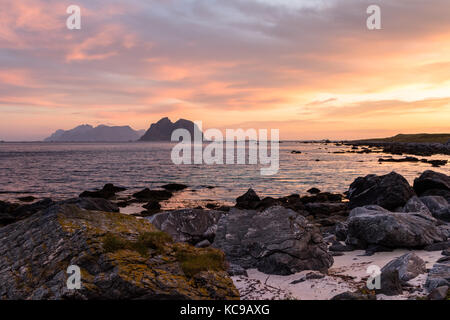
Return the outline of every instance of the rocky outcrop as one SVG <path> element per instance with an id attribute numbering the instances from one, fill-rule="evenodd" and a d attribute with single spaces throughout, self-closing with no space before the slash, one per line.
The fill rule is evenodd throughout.
<path id="1" fill-rule="evenodd" d="M 402 283 L 403 284 L 421 274 L 426 273 L 427 270 L 425 261 L 424 261 L 414 253 L 408 253 L 391 261 L 387 264 L 381 269 L 382 277 L 384 273 L 390 272 L 394 270 L 398 271 L 399 278 Z"/>
<path id="2" fill-rule="evenodd" d="M 236 199 L 236 207 L 242 209 L 256 209 L 260 203 L 261 200 L 254 190 L 250 188 L 246 193 Z"/>
<path id="3" fill-rule="evenodd" d="M 196 209 L 184 209 L 159 213 L 147 219 L 157 228 L 171 235 L 175 241 L 186 242 L 195 245 L 202 241 L 207 240 L 211 243 L 213 242 L 216 233 L 218 221 L 223 214 L 221 211 Z"/>
<path id="4" fill-rule="evenodd" d="M 367 205 L 377 205 L 389 210 L 394 210 L 405 205 L 409 199 L 415 195 L 414 191 L 404 177 L 392 171 L 391 173 L 383 176 L 369 175 L 365 177 L 359 177 L 351 184 L 348 193 L 348 197 L 350 201 L 349 205 L 351 209 Z"/>
<path id="5" fill-rule="evenodd" d="M 116 212 L 120 211 L 117 205 L 105 199 L 99 198 L 71 198 L 73 199 L 64 200 L 56 203 L 62 205 L 75 205 L 81 209 L 93 211 Z"/>
<path id="6" fill-rule="evenodd" d="M 427 215 L 432 216 L 432 214 L 428 208 L 417 196 L 412 196 L 414 197 L 410 198 L 400 212 L 406 212 L 421 213 Z"/>
<path id="7" fill-rule="evenodd" d="M 169 191 L 173 192 L 174 191 L 180 191 L 185 189 L 189 187 L 188 186 L 183 184 L 175 183 L 169 183 L 171 184 L 166 184 L 161 187 L 162 188 Z"/>
<path id="8" fill-rule="evenodd" d="M 54 204 L 54 201 L 48 198 L 38 201 L 31 204 L 21 205 L 0 201 L 0 226 L 4 226 L 27 218 L 41 210 L 45 209 Z"/>
<path id="9" fill-rule="evenodd" d="M 450 222 L 450 203 L 444 198 L 440 196 L 423 196 L 425 197 L 420 197 L 420 199 L 426 206 L 430 211 L 433 216 L 434 217 L 441 220 L 445 221 Z"/>
<path id="10" fill-rule="evenodd" d="M 183 119 L 180 119 L 174 123 L 170 119 L 166 117 L 160 120 L 156 123 L 151 124 L 150 128 L 146 132 L 140 139 L 140 141 L 171 141 L 172 132 L 178 129 L 186 129 L 190 134 L 193 140 L 195 134 L 202 138 L 203 138 L 203 134 L 198 126 L 191 121 Z"/>
<path id="11" fill-rule="evenodd" d="M 148 222 L 134 217 L 117 213 L 93 212 L 81 209 L 74 205 L 56 205 L 27 219 L 0 229 L 0 299 L 233 299 L 238 298 L 238 293 L 227 273 L 223 253 L 213 249 L 198 249 L 184 243 L 173 243 L 168 235 L 161 232 Z M 68 289 L 66 284 L 68 279 L 67 268 L 73 264 L 81 269 L 81 286 L 79 290 Z"/>
<path id="12" fill-rule="evenodd" d="M 263 211 L 232 209 L 229 214 L 222 216 L 219 222 L 213 246 L 224 251 L 228 261 L 246 268 L 256 268 L 263 273 L 284 275 L 298 272 L 304 270 L 314 270 L 325 271 L 333 264 L 333 258 L 327 251 L 327 247 L 318 229 L 310 224 L 303 216 L 291 210 L 276 205 Z"/>
<path id="13" fill-rule="evenodd" d="M 121 192 L 126 190 L 126 188 L 114 186 L 113 184 L 105 184 L 103 188 L 101 190 L 89 191 L 85 191 L 80 194 L 79 197 L 98 198 L 109 199 L 113 198 L 116 194 L 116 193 Z"/>
<path id="14" fill-rule="evenodd" d="M 426 170 L 428 171 L 423 172 L 421 176 L 415 179 L 414 184 L 414 189 L 418 195 L 423 196 L 441 196 L 445 198 L 450 203 L 450 177 L 442 173 L 435 172 L 430 170 Z"/>
<path id="15" fill-rule="evenodd" d="M 346 242 L 349 244 L 364 248 L 370 245 L 379 245 L 391 248 L 397 248 L 401 247 L 410 248 L 424 247 L 433 243 L 445 241 L 446 236 L 441 228 L 439 228 L 434 218 L 420 213 L 413 213 L 391 212 L 379 206 L 367 206 L 353 209 L 350 213 L 348 221 L 348 234 Z"/>

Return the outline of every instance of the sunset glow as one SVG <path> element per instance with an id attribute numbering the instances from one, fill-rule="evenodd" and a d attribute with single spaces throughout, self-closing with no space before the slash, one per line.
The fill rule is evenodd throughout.
<path id="1" fill-rule="evenodd" d="M 69 129 L 83 123 L 114 125 L 130 125 L 135 129 L 145 129 L 162 117 L 202 120 L 205 128 L 278 128 L 282 139 L 348 139 L 389 136 L 399 133 L 450 132 L 450 2 L 446 0 L 420 1 L 416 0 L 376 1 L 382 10 L 382 30 L 369 31 L 366 27 L 366 7 L 373 2 L 361 0 L 286 1 L 278 0 L 203 0 L 175 1 L 110 0 L 88 1 L 27 0 L 15 1 L 0 0 L 0 140 L 41 140 L 57 129 Z M 66 8 L 72 4 L 80 5 L 82 12 L 82 30 L 67 30 L 66 25 Z"/>

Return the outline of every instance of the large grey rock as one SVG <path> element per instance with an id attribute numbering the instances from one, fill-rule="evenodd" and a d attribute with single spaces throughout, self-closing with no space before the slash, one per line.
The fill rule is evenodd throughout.
<path id="1" fill-rule="evenodd" d="M 436 288 L 443 286 L 450 286 L 450 261 L 445 261 L 443 262 L 434 264 L 431 270 L 429 271 L 425 286 L 429 291 L 431 291 Z"/>
<path id="2" fill-rule="evenodd" d="M 398 271 L 399 278 L 402 283 L 405 283 L 421 274 L 426 273 L 427 270 L 425 261 L 424 261 L 414 253 L 408 253 L 391 261 L 387 264 L 381 269 L 382 274 L 394 270 Z"/>
<path id="3" fill-rule="evenodd" d="M 147 221 L 128 215 L 118 213 L 83 210 L 74 205 L 54 205 L 26 219 L 0 229 L 0 299 L 7 300 L 78 299 L 89 300 L 174 299 L 193 300 L 238 298 L 238 293 L 227 273 L 225 265 L 211 270 L 206 266 L 194 273 L 187 273 L 182 266 L 184 262 L 177 253 L 181 252 L 186 256 L 194 257 L 199 254 L 212 253 L 212 249 L 198 249 L 183 243 L 176 244 L 161 236 L 161 232 Z M 70 265 L 77 265 L 81 271 L 81 288 L 77 290 L 67 289 L 68 276 L 67 269 Z M 142 236 L 147 236 L 146 241 L 135 247 L 123 243 L 135 243 Z M 156 238 L 158 242 L 152 242 L 152 235 L 161 237 Z M 219 251 L 213 251 L 219 257 L 223 255 Z"/>
<path id="4" fill-rule="evenodd" d="M 176 242 L 186 242 L 194 245 L 205 240 L 207 240 L 212 243 L 214 239 L 217 228 L 217 224 L 220 218 L 224 213 L 220 211 L 196 209 L 185 209 L 181 210 L 171 211 L 159 213 L 147 218 L 151 223 L 159 229 L 170 234 Z"/>
<path id="5" fill-rule="evenodd" d="M 256 268 L 262 272 L 283 275 L 295 273 L 304 270 L 313 270 L 326 271 L 333 263 L 333 258 L 327 251 L 327 247 L 318 229 L 308 223 L 307 219 L 292 210 L 279 206 L 275 206 L 262 211 L 232 209 L 228 215 L 223 215 L 219 221 L 215 239 L 213 246 L 224 251 L 229 262 L 240 265 L 244 268 Z"/>
<path id="6" fill-rule="evenodd" d="M 440 196 L 422 196 L 424 197 L 420 197 L 420 199 L 427 207 L 435 218 L 449 222 L 450 222 L 450 205 L 448 201 L 444 198 Z"/>
<path id="7" fill-rule="evenodd" d="M 400 279 L 398 270 L 394 269 L 388 269 L 381 273 L 381 282 L 380 289 L 376 289 L 375 292 L 378 294 L 382 294 L 390 296 L 393 296 L 402 294 L 403 292 L 402 284 Z"/>
<path id="8" fill-rule="evenodd" d="M 435 172 L 430 170 L 426 170 L 428 171 L 423 172 L 421 176 L 415 179 L 414 184 L 414 189 L 417 194 L 421 195 L 428 190 L 445 190 L 450 191 L 450 177 L 442 173 Z"/>
<path id="9" fill-rule="evenodd" d="M 445 300 L 448 294 L 449 288 L 449 286 L 440 286 L 440 287 L 433 289 L 428 296 L 428 299 L 431 300 Z"/>
<path id="10" fill-rule="evenodd" d="M 367 205 L 378 205 L 386 209 L 391 210 L 404 206 L 410 198 L 415 195 L 414 191 L 404 177 L 392 171 L 391 173 L 383 176 L 369 175 L 365 177 L 359 177 L 351 184 L 348 193 L 348 197 L 350 201 L 349 206 L 351 209 Z"/>
<path id="11" fill-rule="evenodd" d="M 432 214 L 428 208 L 417 196 L 412 196 L 414 197 L 410 198 L 403 208 L 402 212 L 406 212 L 421 213 L 431 216 Z"/>
<path id="12" fill-rule="evenodd" d="M 348 221 L 348 236 L 346 242 L 352 245 L 357 245 L 363 247 L 373 244 L 394 248 L 402 247 L 409 248 L 423 247 L 432 243 L 446 241 L 446 236 L 442 229 L 437 226 L 436 220 L 432 217 L 419 213 L 403 213 L 391 212 L 375 205 L 356 208 L 351 211 Z"/>

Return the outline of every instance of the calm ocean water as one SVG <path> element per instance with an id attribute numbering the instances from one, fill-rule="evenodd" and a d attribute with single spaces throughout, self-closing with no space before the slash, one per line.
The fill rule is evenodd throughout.
<path id="1" fill-rule="evenodd" d="M 166 183 L 175 182 L 187 184 L 190 188 L 176 196 L 174 200 L 184 205 L 201 200 L 211 200 L 229 203 L 251 187 L 264 196 L 282 196 L 294 193 L 301 193 L 314 186 L 324 191 L 337 192 L 344 192 L 355 178 L 369 174 L 386 174 L 393 170 L 403 175 L 412 183 L 415 177 L 425 170 L 430 169 L 450 174 L 450 166 L 431 168 L 430 164 L 416 163 L 387 163 L 379 164 L 377 159 L 384 154 L 333 154 L 334 151 L 349 150 L 350 147 L 320 144 L 308 144 L 297 142 L 285 142 L 280 144 L 280 169 L 277 175 L 269 176 L 261 176 L 259 166 L 251 165 L 173 165 L 170 159 L 170 152 L 173 144 L 167 143 L 0 143 L 0 200 L 11 200 L 23 195 L 33 195 L 38 198 L 47 197 L 60 199 L 77 196 L 82 191 L 101 187 L 106 183 L 114 183 L 128 188 L 128 193 L 145 187 L 156 188 Z M 436 156 L 427 158 L 447 160 L 448 156 Z M 291 154 L 291 150 L 300 150 L 303 154 Z M 215 186 L 213 190 L 205 186 Z"/>

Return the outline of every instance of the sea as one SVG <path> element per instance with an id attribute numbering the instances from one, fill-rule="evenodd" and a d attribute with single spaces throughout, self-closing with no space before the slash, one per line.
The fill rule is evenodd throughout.
<path id="1" fill-rule="evenodd" d="M 171 161 L 171 154 L 174 144 L 154 142 L 126 143 L 0 143 L 0 200 L 15 201 L 22 196 L 33 196 L 39 199 L 47 197 L 58 200 L 76 197 L 83 191 L 97 189 L 108 183 L 127 188 L 125 192 L 119 195 L 125 197 L 143 188 L 158 189 L 163 185 L 169 183 L 181 183 L 190 186 L 183 191 L 178 193 L 166 204 L 166 208 L 192 207 L 202 203 L 213 202 L 221 204 L 231 204 L 251 187 L 261 196 L 279 197 L 295 193 L 305 195 L 308 189 L 315 187 L 323 191 L 342 193 L 348 190 L 350 184 L 358 177 L 370 174 L 382 175 L 394 171 L 404 176 L 411 184 L 424 171 L 430 169 L 450 175 L 450 165 L 434 168 L 425 163 L 379 163 L 378 158 L 392 155 L 377 153 L 360 154 L 347 152 L 352 151 L 351 147 L 332 143 L 309 143 L 298 141 L 282 141 L 279 146 L 279 172 L 268 176 L 261 175 L 261 165 L 239 164 L 208 165 L 204 164 L 176 165 Z M 418 157 L 429 159 L 449 159 L 444 155 L 435 155 L 431 157 Z M 291 153 L 298 150 L 302 153 Z"/>

